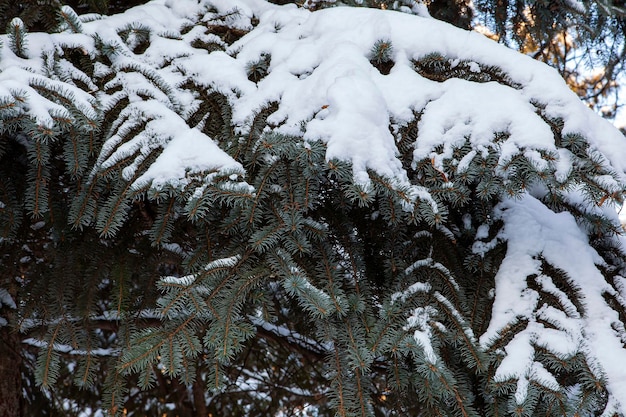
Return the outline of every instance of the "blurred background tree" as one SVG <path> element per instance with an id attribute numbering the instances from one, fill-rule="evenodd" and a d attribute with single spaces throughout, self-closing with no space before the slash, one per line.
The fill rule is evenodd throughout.
<path id="1" fill-rule="evenodd" d="M 620 105 L 620 78 L 624 72 L 624 65 L 626 30 L 626 11 L 623 1 L 601 0 L 516 1 L 500 0 L 479 0 L 475 2 L 475 28 L 484 29 L 495 39 L 556 68 L 574 91 L 591 107 L 606 118 L 613 119 Z"/>

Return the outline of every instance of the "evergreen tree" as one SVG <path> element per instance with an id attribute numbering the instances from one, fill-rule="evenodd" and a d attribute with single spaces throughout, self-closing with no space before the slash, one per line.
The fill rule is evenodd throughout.
<path id="1" fill-rule="evenodd" d="M 0 367 L 13 377 L 0 382 L 0 415 L 78 415 L 105 409 L 112 415 L 317 415 L 365 416 L 626 415 L 624 371 L 613 365 L 625 359 L 624 239 L 612 204 L 623 201 L 626 181 L 624 136 L 584 106 L 553 70 L 476 34 L 399 12 L 348 8 L 314 11 L 256 1 L 238 2 L 155 2 L 110 18 L 60 8 L 57 33 L 30 33 L 20 18 L 10 21 L 0 54 L 0 207 L 2 280 L 0 284 Z"/>

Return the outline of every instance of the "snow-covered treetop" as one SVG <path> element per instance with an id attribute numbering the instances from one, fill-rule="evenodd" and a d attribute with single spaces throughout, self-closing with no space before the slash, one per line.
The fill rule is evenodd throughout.
<path id="1" fill-rule="evenodd" d="M 438 169 L 444 171 L 442 160 L 451 157 L 451 151 L 467 138 L 478 153 L 498 145 L 502 165 L 521 152 L 542 168 L 547 162 L 539 153 L 556 154 L 558 149 L 549 121 L 560 121 L 562 135 L 578 134 L 609 159 L 622 180 L 626 162 L 626 148 L 619 132 L 587 108 L 567 87 L 557 72 L 538 62 L 495 43 L 477 33 L 461 31 L 438 21 L 394 12 L 341 8 L 328 9 L 313 13 L 293 7 L 278 7 L 261 1 L 225 2 L 214 1 L 210 4 L 217 9 L 214 16 L 229 15 L 229 26 L 252 32 L 220 51 L 211 54 L 189 49 L 188 43 L 202 37 L 197 29 L 185 34 L 180 41 L 151 35 L 150 44 L 139 60 L 152 68 L 161 68 L 170 58 L 175 61 L 157 73 L 172 87 L 181 81 L 181 72 L 195 81 L 227 96 L 233 107 L 232 122 L 242 136 L 250 128 L 253 116 L 274 102 L 279 107 L 267 120 L 276 131 L 312 140 L 323 139 L 328 145 L 327 158 L 351 161 L 357 182 L 367 182 L 367 169 L 403 182 L 407 181 L 393 136 L 393 128 L 407 124 L 420 113 L 419 140 L 415 142 L 414 160 L 433 158 Z M 202 9 L 193 2 L 154 3 L 119 16 L 85 25 L 85 32 L 116 40 L 115 28 L 141 23 L 157 33 L 177 28 Z M 562 151 L 553 161 L 557 178 L 564 178 L 571 169 L 572 159 Z M 172 181 L 178 171 L 154 167 L 141 180 Z M 181 155 L 178 159 L 186 169 L 228 164 L 212 152 L 216 160 L 195 166 L 189 161 L 198 158 L 197 152 L 188 159 Z M 386 75 L 369 61 L 377 59 L 377 45 L 386 49 L 381 65 L 392 66 Z M 184 109 L 194 105 L 184 96 L 177 105 Z M 494 133 L 506 134 L 508 138 L 495 144 Z M 213 14 L 209 13 L 203 19 L 210 25 Z M 181 139 L 181 148 L 194 148 Z M 136 58 L 119 57 L 121 62 Z M 182 19 L 173 23 L 172 15 Z"/>
<path id="2" fill-rule="evenodd" d="M 140 177 L 137 187 L 151 181 L 160 184 L 182 180 L 187 172 L 226 167 L 232 169 L 238 165 L 193 130 L 181 135 L 183 121 L 158 123 L 168 111 L 184 116 L 198 103 L 191 95 L 176 90 L 187 79 L 225 95 L 232 106 L 232 123 L 242 136 L 250 129 L 254 116 L 274 102 L 278 107 L 268 119 L 269 129 L 327 143 L 327 158 L 351 162 L 356 182 L 367 183 L 367 170 L 408 183 L 393 135 L 397 129 L 410 123 L 419 114 L 419 139 L 414 142 L 414 163 L 431 157 L 436 168 L 447 174 L 442 160 L 451 159 L 453 150 L 467 139 L 473 150 L 480 153 L 497 146 L 502 176 L 512 156 L 522 153 L 541 169 L 550 167 L 557 179 L 563 180 L 572 169 L 572 160 L 556 141 L 552 130 L 557 125 L 561 135 L 580 135 L 609 161 L 620 182 L 625 180 L 626 152 L 620 132 L 589 110 L 565 84 L 558 73 L 545 65 L 498 44 L 477 33 L 463 31 L 436 20 L 397 12 L 337 7 L 312 13 L 293 5 L 281 7 L 255 0 L 197 2 L 187 1 L 155 1 L 122 14 L 105 18 L 95 15 L 82 16 L 81 34 L 28 35 L 27 61 L 15 55 L 4 41 L 2 65 L 3 88 L 17 82 L 23 91 L 33 82 L 32 68 L 41 74 L 46 72 L 46 57 L 68 46 L 92 52 L 95 40 L 111 47 L 113 67 L 118 70 L 108 86 L 119 84 L 134 105 L 124 112 L 147 115 L 155 120 L 142 136 L 101 158 L 104 168 L 136 150 L 154 146 L 150 136 L 163 136 L 172 139 L 163 158 Z M 247 34 L 228 46 L 216 36 L 195 25 L 201 19 L 207 27 L 225 19 L 228 26 Z M 29 110 L 41 126 L 47 124 L 58 106 L 31 100 Z M 211 52 L 192 47 L 195 42 L 213 43 L 225 50 Z M 156 91 L 154 83 L 164 92 L 148 101 L 141 94 Z M 138 76 L 127 68 L 150 74 L 152 81 Z M 75 88 L 77 106 L 86 93 Z M 106 151 L 116 146 L 114 139 L 103 147 Z M 202 146 L 207 152 L 192 152 L 193 146 Z M 459 163 L 462 170 L 474 154 Z M 111 104 L 101 98 L 103 108 Z M 88 108 L 89 99 L 80 108 Z"/>
<path id="3" fill-rule="evenodd" d="M 374 175 L 385 179 L 406 197 L 406 212 L 426 201 L 433 213 L 431 225 L 445 226 L 447 207 L 463 205 L 470 183 L 476 185 L 476 198 L 495 198 L 499 203 L 492 217 L 478 228 L 472 253 L 481 256 L 503 241 L 509 245 L 495 282 L 492 318 L 485 333 L 467 337 L 487 351 L 502 342 L 496 353 L 503 358 L 494 377 L 496 381 L 516 380 L 515 401 L 524 403 L 530 384 L 557 390 L 559 383 L 536 357 L 543 347 L 561 358 L 583 355 L 597 378 L 606 377 L 609 394 L 607 415 L 616 410 L 626 415 L 626 369 L 613 366 L 626 361 L 626 331 L 615 306 L 624 304 L 626 293 L 619 261 L 609 262 L 590 245 L 597 217 L 608 218 L 615 230 L 619 226 L 610 202 L 621 200 L 626 186 L 626 140 L 620 132 L 585 106 L 553 69 L 493 42 L 478 33 L 463 31 L 433 19 L 389 11 L 338 7 L 314 12 L 292 6 L 276 6 L 261 0 L 157 0 L 112 17 L 89 15 L 78 18 L 65 8 L 64 33 L 28 35 L 28 45 L 14 42 L 24 29 L 15 21 L 12 43 L 5 37 L 0 55 L 0 105 L 33 119 L 33 137 L 40 142 L 80 123 L 85 130 L 102 128 L 105 135 L 83 184 L 88 191 L 114 179 L 114 188 L 104 210 L 95 211 L 95 190 L 76 204 L 72 218 L 76 226 L 95 224 L 104 235 L 115 234 L 124 220 L 124 208 L 140 195 L 157 200 L 163 190 L 185 192 L 191 202 L 213 185 L 253 196 L 257 190 L 246 183 L 248 173 L 235 154 L 229 152 L 235 142 L 245 142 L 254 130 L 300 139 L 302 148 L 323 142 L 328 163 L 343 162 L 351 166 L 353 184 L 368 195 Z M 576 303 L 544 273 L 544 262 L 563 272 L 582 299 Z M 429 346 L 430 330 L 419 328 L 414 337 L 433 363 L 436 349 Z M 70 50 L 94 61 L 91 75 L 81 72 L 71 63 Z M 408 318 L 408 329 L 431 319 L 424 308 Z M 539 296 L 541 290 L 559 300 L 560 310 L 546 305 Z M 516 323 L 528 323 L 509 340 L 497 341 Z M 613 245 L 623 251 L 622 238 L 611 236 Z M 505 224 L 494 235 L 489 232 L 495 221 Z M 31 212 L 46 211 L 34 198 Z M 425 282 L 409 291 L 431 291 Z M 437 180 L 424 180 L 428 168 Z M 55 54 L 65 58 L 53 63 Z M 393 299 L 407 298 L 400 292 Z"/>
<path id="4" fill-rule="evenodd" d="M 466 138 L 478 151 L 493 146 L 494 133 L 506 133 L 510 136 L 500 143 L 502 162 L 523 150 L 556 151 L 557 145 L 547 120 L 562 119 L 562 134 L 581 134 L 597 149 L 608 156 L 618 171 L 623 171 L 626 153 L 620 133 L 585 107 L 555 71 L 538 62 L 495 43 L 476 32 L 465 32 L 437 21 L 399 13 L 360 9 L 338 8 L 323 10 L 313 14 L 302 9 L 273 7 L 259 1 L 238 5 L 242 27 L 252 28 L 250 21 L 256 16 L 259 20 L 254 32 L 231 45 L 225 53 L 195 57 L 188 68 L 197 77 L 230 96 L 235 106 L 233 121 L 245 131 L 252 115 L 274 100 L 280 108 L 268 119 L 279 131 L 290 134 L 303 134 L 308 139 L 322 139 L 328 143 L 328 157 L 352 161 L 357 180 L 364 181 L 366 168 L 401 180 L 406 177 L 397 158 L 397 151 L 389 125 L 406 125 L 420 112 L 419 139 L 415 144 L 414 161 L 433 156 L 434 148 L 444 145 L 445 151 L 436 153 L 438 167 L 443 168 L 439 159 L 449 157 L 453 147 Z M 267 75 L 258 82 L 248 81 L 248 66 L 267 60 Z M 390 69 L 383 72 L 369 61 L 378 59 L 377 46 L 388 48 L 382 59 Z M 231 2 L 213 2 L 223 14 L 233 7 Z M 559 161 L 559 171 L 572 169 L 566 161 Z"/>

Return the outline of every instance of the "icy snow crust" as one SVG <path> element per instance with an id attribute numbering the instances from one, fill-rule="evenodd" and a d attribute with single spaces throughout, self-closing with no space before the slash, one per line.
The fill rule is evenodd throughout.
<path id="1" fill-rule="evenodd" d="M 58 44 L 77 44 L 89 52 L 94 50 L 93 36 L 114 43 L 122 50 L 112 58 L 114 69 L 134 64 L 152 72 L 169 91 L 146 101 L 141 92 L 156 89 L 131 72 L 119 71 L 111 83 L 117 83 L 129 94 L 128 118 L 113 129 L 102 150 L 97 169 L 104 169 L 131 155 L 139 155 L 124 169 L 124 176 L 136 189 L 187 186 L 190 173 L 218 172 L 246 176 L 242 166 L 222 150 L 217 142 L 184 123 L 185 110 L 194 106 L 194 98 L 177 88 L 189 77 L 227 96 L 232 106 L 235 131 L 245 135 L 255 114 L 275 102 L 279 107 L 269 118 L 268 130 L 327 143 L 327 158 L 351 162 L 355 182 L 368 185 L 370 170 L 414 189 L 414 195 L 428 200 L 428 191 L 411 184 L 399 158 L 393 131 L 421 114 L 413 151 L 414 163 L 427 158 L 443 173 L 443 160 L 452 158 L 452 150 L 469 140 L 472 149 L 456 168 L 467 167 L 473 157 L 495 148 L 494 133 L 506 132 L 510 135 L 497 145 L 501 163 L 520 151 L 540 166 L 546 163 L 537 151 L 547 151 L 555 156 L 556 178 L 562 182 L 574 167 L 569 152 L 556 146 L 551 129 L 537 112 L 542 106 L 546 118 L 563 119 L 563 134 L 578 133 L 609 161 L 617 176 L 616 188 L 624 189 L 626 162 L 626 143 L 621 133 L 582 104 L 553 69 L 490 41 L 478 33 L 463 31 L 435 20 L 393 12 L 367 9 L 335 8 L 312 13 L 294 6 L 277 7 L 259 0 L 214 0 L 209 3 L 186 0 L 158 0 L 116 16 L 84 18 L 83 34 L 30 35 L 29 60 L 16 57 L 3 41 L 0 64 L 0 95 L 19 90 L 27 97 L 28 112 L 43 126 L 51 125 L 53 114 L 66 110 L 47 100 L 35 100 L 37 93 L 27 85 L 33 74 L 24 67 L 45 66 L 40 51 L 54 51 Z M 506 345 L 496 379 L 517 378 L 516 401 L 523 402 L 530 380 L 554 388 L 557 384 L 552 375 L 534 358 L 534 346 L 546 345 L 565 357 L 581 350 L 606 378 L 611 397 L 607 413 L 617 410 L 626 415 L 626 390 L 626 366 L 626 351 L 613 325 L 621 320 L 601 294 L 616 292 L 596 267 L 604 262 L 589 246 L 587 236 L 568 213 L 556 214 L 527 193 L 519 199 L 501 202 L 496 216 L 506 224 L 495 240 L 507 242 L 507 254 L 497 276 L 492 321 L 479 343 L 486 349 L 502 329 L 519 318 L 529 319 L 529 325 Z M 176 31 L 184 24 L 196 24 L 208 3 L 222 13 L 238 9 L 230 24 L 250 32 L 224 51 L 210 52 L 190 47 L 192 41 L 207 35 L 196 29 L 182 35 Z M 474 73 L 488 67 L 499 67 L 511 80 L 508 86 L 496 82 L 478 83 L 454 78 L 440 83 L 421 76 L 413 69 L 412 62 L 435 52 L 456 63 L 467 62 Z M 538 274 L 537 283 L 560 300 L 567 312 L 538 304 L 538 294 L 527 286 L 526 278 L 540 271 L 538 255 L 565 271 L 584 297 L 585 311 L 583 316 L 548 278 Z M 138 21 L 157 34 L 170 33 L 168 37 L 153 35 L 148 50 L 137 56 L 120 39 L 116 29 Z M 392 41 L 394 67 L 385 76 L 369 63 L 370 50 L 379 39 Z M 416 328 L 415 337 L 430 358 L 435 358 L 423 323 L 428 311 L 416 309 L 406 328 Z M 76 88 L 76 103 L 89 114 L 97 112 L 97 100 L 104 109 L 112 98 L 96 91 L 93 97 Z M 265 56 L 271 57 L 268 74 L 257 83 L 248 80 L 247 66 Z M 123 145 L 117 132 L 143 120 L 148 128 Z M 164 149 L 146 170 L 135 176 L 146 156 L 156 148 Z M 428 291 L 428 283 L 417 283 L 410 291 Z M 546 329 L 540 322 L 556 323 L 561 330 Z M 484 242 L 474 247 L 478 253 L 494 243 Z M 0 297 L 7 306 L 12 300 Z"/>

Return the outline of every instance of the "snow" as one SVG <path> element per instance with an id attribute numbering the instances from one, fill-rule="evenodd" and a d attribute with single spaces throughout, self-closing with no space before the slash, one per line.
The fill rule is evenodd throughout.
<path id="1" fill-rule="evenodd" d="M 418 292 L 430 292 L 432 286 L 428 283 L 419 282 L 415 282 L 409 286 L 405 291 L 399 292 L 394 293 L 391 297 L 391 302 L 393 303 L 399 300 L 403 302 L 412 295 Z M 426 264 L 426 262 L 423 263 Z"/>
<path id="2" fill-rule="evenodd" d="M 68 344 L 64 344 L 54 343 L 54 351 L 75 355 L 83 355 L 106 356 L 106 357 L 119 355 L 120 350 L 116 348 L 99 348 L 88 350 L 75 349 L 75 348 Z M 26 338 L 22 340 L 22 344 L 29 345 L 34 347 L 43 348 L 47 348 L 49 344 L 45 341 L 40 340 L 35 338 Z"/>
<path id="3" fill-rule="evenodd" d="M 522 148 L 530 148 L 548 150 L 555 150 L 552 131 L 535 112 L 537 110 L 517 90 L 495 83 L 479 84 L 462 80 L 452 79 L 447 81 L 440 97 L 430 102 L 425 108 L 425 112 L 420 121 L 420 141 L 414 153 L 415 161 L 432 156 L 436 157 L 436 167 L 443 171 L 442 159 L 451 159 L 452 148 L 463 146 L 466 137 L 470 137 L 473 145 L 478 149 L 493 147 L 493 138 L 495 132 L 508 132 L 512 137 L 501 145 L 500 161 L 507 161 Z M 438 154 L 433 154 L 433 149 L 443 143 L 444 151 Z"/>
<path id="4" fill-rule="evenodd" d="M 135 180 L 138 187 L 145 183 L 150 183 L 154 188 L 162 186 L 167 183 L 179 186 L 188 171 L 198 172 L 219 170 L 237 172 L 243 175 L 244 171 L 242 166 L 224 153 L 214 142 L 209 140 L 197 130 L 188 128 L 181 118 L 168 117 L 150 123 L 145 132 L 161 138 L 166 137 L 172 138 L 155 162 L 151 164 L 147 171 Z"/>
<path id="5" fill-rule="evenodd" d="M 413 336 L 415 340 L 423 350 L 426 360 L 432 364 L 437 364 L 437 356 L 431 343 L 432 335 L 432 328 L 430 324 L 432 317 L 436 317 L 439 313 L 434 307 L 430 306 L 420 307 L 415 308 L 408 318 L 406 326 L 402 329 L 406 331 L 413 330 Z"/>
<path id="6" fill-rule="evenodd" d="M 414 160 L 432 159 L 440 171 L 454 149 L 469 140 L 473 150 L 456 164 L 461 172 L 475 157 L 494 147 L 493 134 L 503 131 L 510 136 L 498 145 L 501 165 L 520 152 L 530 158 L 538 167 L 547 165 L 536 150 L 556 153 L 556 179 L 563 180 L 572 167 L 572 159 L 555 145 L 551 129 L 538 114 L 541 106 L 545 118 L 563 118 L 563 132 L 582 133 L 594 148 L 605 154 L 623 181 L 626 161 L 626 147 L 619 132 L 584 106 L 565 85 L 558 73 L 533 60 L 497 44 L 475 32 L 463 31 L 430 18 L 390 11 L 339 7 L 313 12 L 290 5 L 282 8 L 260 0 L 212 1 L 217 13 L 204 16 L 207 25 L 220 20 L 219 14 L 230 14 L 226 21 L 233 27 L 251 30 L 253 16 L 259 21 L 255 28 L 224 51 L 207 52 L 190 46 L 193 40 L 209 36 L 195 29 L 183 35 L 177 29 L 193 23 L 202 10 L 196 1 L 155 1 L 118 15 L 97 19 L 82 17 L 84 34 L 61 33 L 45 41 L 36 37 L 35 46 L 44 50 L 55 49 L 54 43 L 71 44 L 73 39 L 87 51 L 94 49 L 89 34 L 116 46 L 117 54 L 111 57 L 114 69 L 126 67 L 143 68 L 170 91 L 161 92 L 137 73 L 119 70 L 111 85 L 120 84 L 143 119 L 162 119 L 168 122 L 151 122 L 152 134 L 145 134 L 100 161 L 103 169 L 138 150 L 141 155 L 127 164 L 124 178 L 134 181 L 134 188 L 188 185 L 187 174 L 217 171 L 243 173 L 242 167 L 214 145 L 212 139 L 184 125 L 185 109 L 194 107 L 194 98 L 177 88 L 187 77 L 225 95 L 232 104 L 235 132 L 245 135 L 255 114 L 275 102 L 279 108 L 267 118 L 272 130 L 312 141 L 321 140 L 327 144 L 327 158 L 351 162 L 355 183 L 368 186 L 370 171 L 394 180 L 397 187 L 409 187 L 407 194 L 416 199 L 431 199 L 426 191 L 411 184 L 399 158 L 391 127 L 401 126 L 420 114 L 419 139 L 415 141 Z M 479 83 L 456 78 L 440 82 L 427 79 L 414 70 L 413 61 L 438 52 L 456 69 L 465 68 L 474 75 L 499 67 L 509 78 L 507 85 L 496 82 Z M 0 88 L 16 81 L 31 96 L 27 80 L 33 73 L 23 70 L 24 60 L 12 55 L 5 42 L 0 78 Z M 116 32 L 137 22 L 150 30 L 150 46 L 137 56 Z M 389 74 L 384 76 L 368 62 L 372 47 L 379 40 L 391 41 L 394 65 Z M 55 104 L 44 100 L 31 100 L 29 111 L 43 125 L 50 125 L 52 111 L 64 111 Z M 271 58 L 267 75 L 257 83 L 248 80 L 247 67 L 264 57 Z M 157 163 L 139 176 L 135 175 L 145 157 L 162 147 Z M 150 107 L 142 103 L 141 94 L 149 90 L 154 99 Z M 104 147 L 108 151 L 119 147 L 114 134 Z M 100 95 L 101 101 L 114 98 Z"/>
<path id="7" fill-rule="evenodd" d="M 333 345 L 330 341 L 323 343 L 321 343 L 315 340 L 302 335 L 299 333 L 283 325 L 278 325 L 268 322 L 257 316 L 248 316 L 249 320 L 256 326 L 260 327 L 267 331 L 283 337 L 290 342 L 296 344 L 318 353 L 327 353 L 333 349 Z"/>
<path id="8" fill-rule="evenodd" d="M 527 365 L 533 363 L 534 350 L 533 343 L 542 346 L 549 346 L 551 351 L 560 352 L 565 358 L 581 350 L 592 364 L 597 364 L 606 376 L 609 390 L 617 399 L 626 399 L 626 369 L 613 364 L 626 362 L 626 350 L 611 324 L 620 322 L 618 313 L 608 305 L 602 294 L 614 291 L 597 267 L 604 262 L 589 244 L 587 237 L 570 213 L 554 213 L 535 198 L 527 194 L 520 199 L 504 201 L 497 209 L 497 217 L 505 222 L 505 226 L 499 237 L 507 242 L 507 252 L 496 277 L 496 293 L 492 311 L 493 315 L 489 327 L 480 339 L 482 346 L 487 347 L 500 331 L 521 317 L 530 321 L 529 325 L 506 346 L 506 356 L 496 374 L 496 378 L 505 379 L 511 375 L 519 378 L 516 398 L 520 403 L 526 395 L 524 385 L 532 371 Z M 546 291 L 556 295 L 563 304 L 565 311 L 539 305 L 538 293 L 527 286 L 527 277 L 541 272 L 540 256 L 566 273 L 570 284 L 582 294 L 585 312 L 583 316 L 559 289 L 545 276 L 539 275 L 537 280 Z M 544 320 L 558 325 L 558 331 L 545 329 L 537 320 Z"/>
<path id="9" fill-rule="evenodd" d="M 4 306 L 6 306 L 12 309 L 16 309 L 17 307 L 12 297 L 6 289 L 2 288 L 0 288 L 0 308 Z"/>
<path id="10" fill-rule="evenodd" d="M 250 28 L 252 16 L 260 17 L 256 28 L 231 46 L 226 52 L 192 53 L 184 44 L 174 62 L 196 81 L 226 95 L 233 105 L 233 121 L 237 132 L 245 135 L 255 114 L 273 102 L 278 102 L 278 109 L 267 120 L 276 132 L 327 142 L 327 160 L 336 159 L 351 162 L 355 183 L 368 185 L 370 171 L 396 180 L 398 185 L 411 187 L 388 126 L 405 123 L 421 112 L 419 141 L 415 145 L 414 160 L 433 157 L 437 168 L 442 169 L 442 161 L 468 138 L 473 146 L 472 156 L 493 147 L 493 133 L 506 131 L 510 136 L 500 147 L 502 165 L 518 152 L 527 155 L 539 166 L 546 164 L 534 150 L 556 151 L 551 129 L 538 114 L 537 102 L 544 107 L 545 118 L 564 118 L 564 132 L 583 133 L 593 146 L 606 155 L 619 173 L 623 172 L 626 151 L 621 135 L 587 108 L 565 86 L 558 73 L 533 60 L 501 46 L 476 33 L 462 31 L 432 19 L 398 13 L 348 8 L 333 8 L 312 13 L 293 7 L 279 7 L 258 0 L 216 1 L 212 4 L 223 14 L 236 8 L 239 13 L 228 22 L 236 27 Z M 424 78 L 413 70 L 411 61 L 433 52 L 441 53 L 455 65 L 465 61 L 470 72 L 478 73 L 492 67 L 501 68 L 511 79 L 510 86 L 493 82 L 479 83 L 458 79 L 437 82 Z M 370 65 L 368 57 L 375 42 L 382 39 L 392 39 L 394 67 L 385 77 Z M 248 79 L 246 68 L 264 56 L 270 57 L 269 73 L 256 84 Z M 176 41 L 171 39 L 161 44 L 154 42 L 143 56 L 148 61 L 170 56 Z M 561 180 L 571 169 L 572 160 L 564 152 L 557 152 L 557 177 Z M 142 179 L 161 184 L 186 170 L 167 169 Z M 180 23 L 189 18 L 194 5 L 187 1 L 169 11 Z M 98 33 L 104 22 L 85 23 L 89 32 Z M 165 24 L 160 12 L 155 14 L 157 27 Z M 469 156 L 458 164 L 462 170 L 473 157 Z M 129 21 L 134 14 L 127 12 L 118 19 Z M 419 190 L 414 190 L 415 198 L 428 198 Z M 444 144 L 443 152 L 435 152 L 435 147 Z M 185 158 L 179 158 L 180 165 L 186 166 Z M 166 80 L 173 75 L 162 73 Z M 159 4 L 152 5 L 156 13 Z M 192 170 L 200 169 L 199 163 Z"/>
<path id="11" fill-rule="evenodd" d="M 11 309 L 16 309 L 17 307 L 13 298 L 6 289 L 0 287 L 0 310 L 5 306 Z M 0 327 L 6 326 L 9 322 L 5 318 L 0 316 Z"/>

